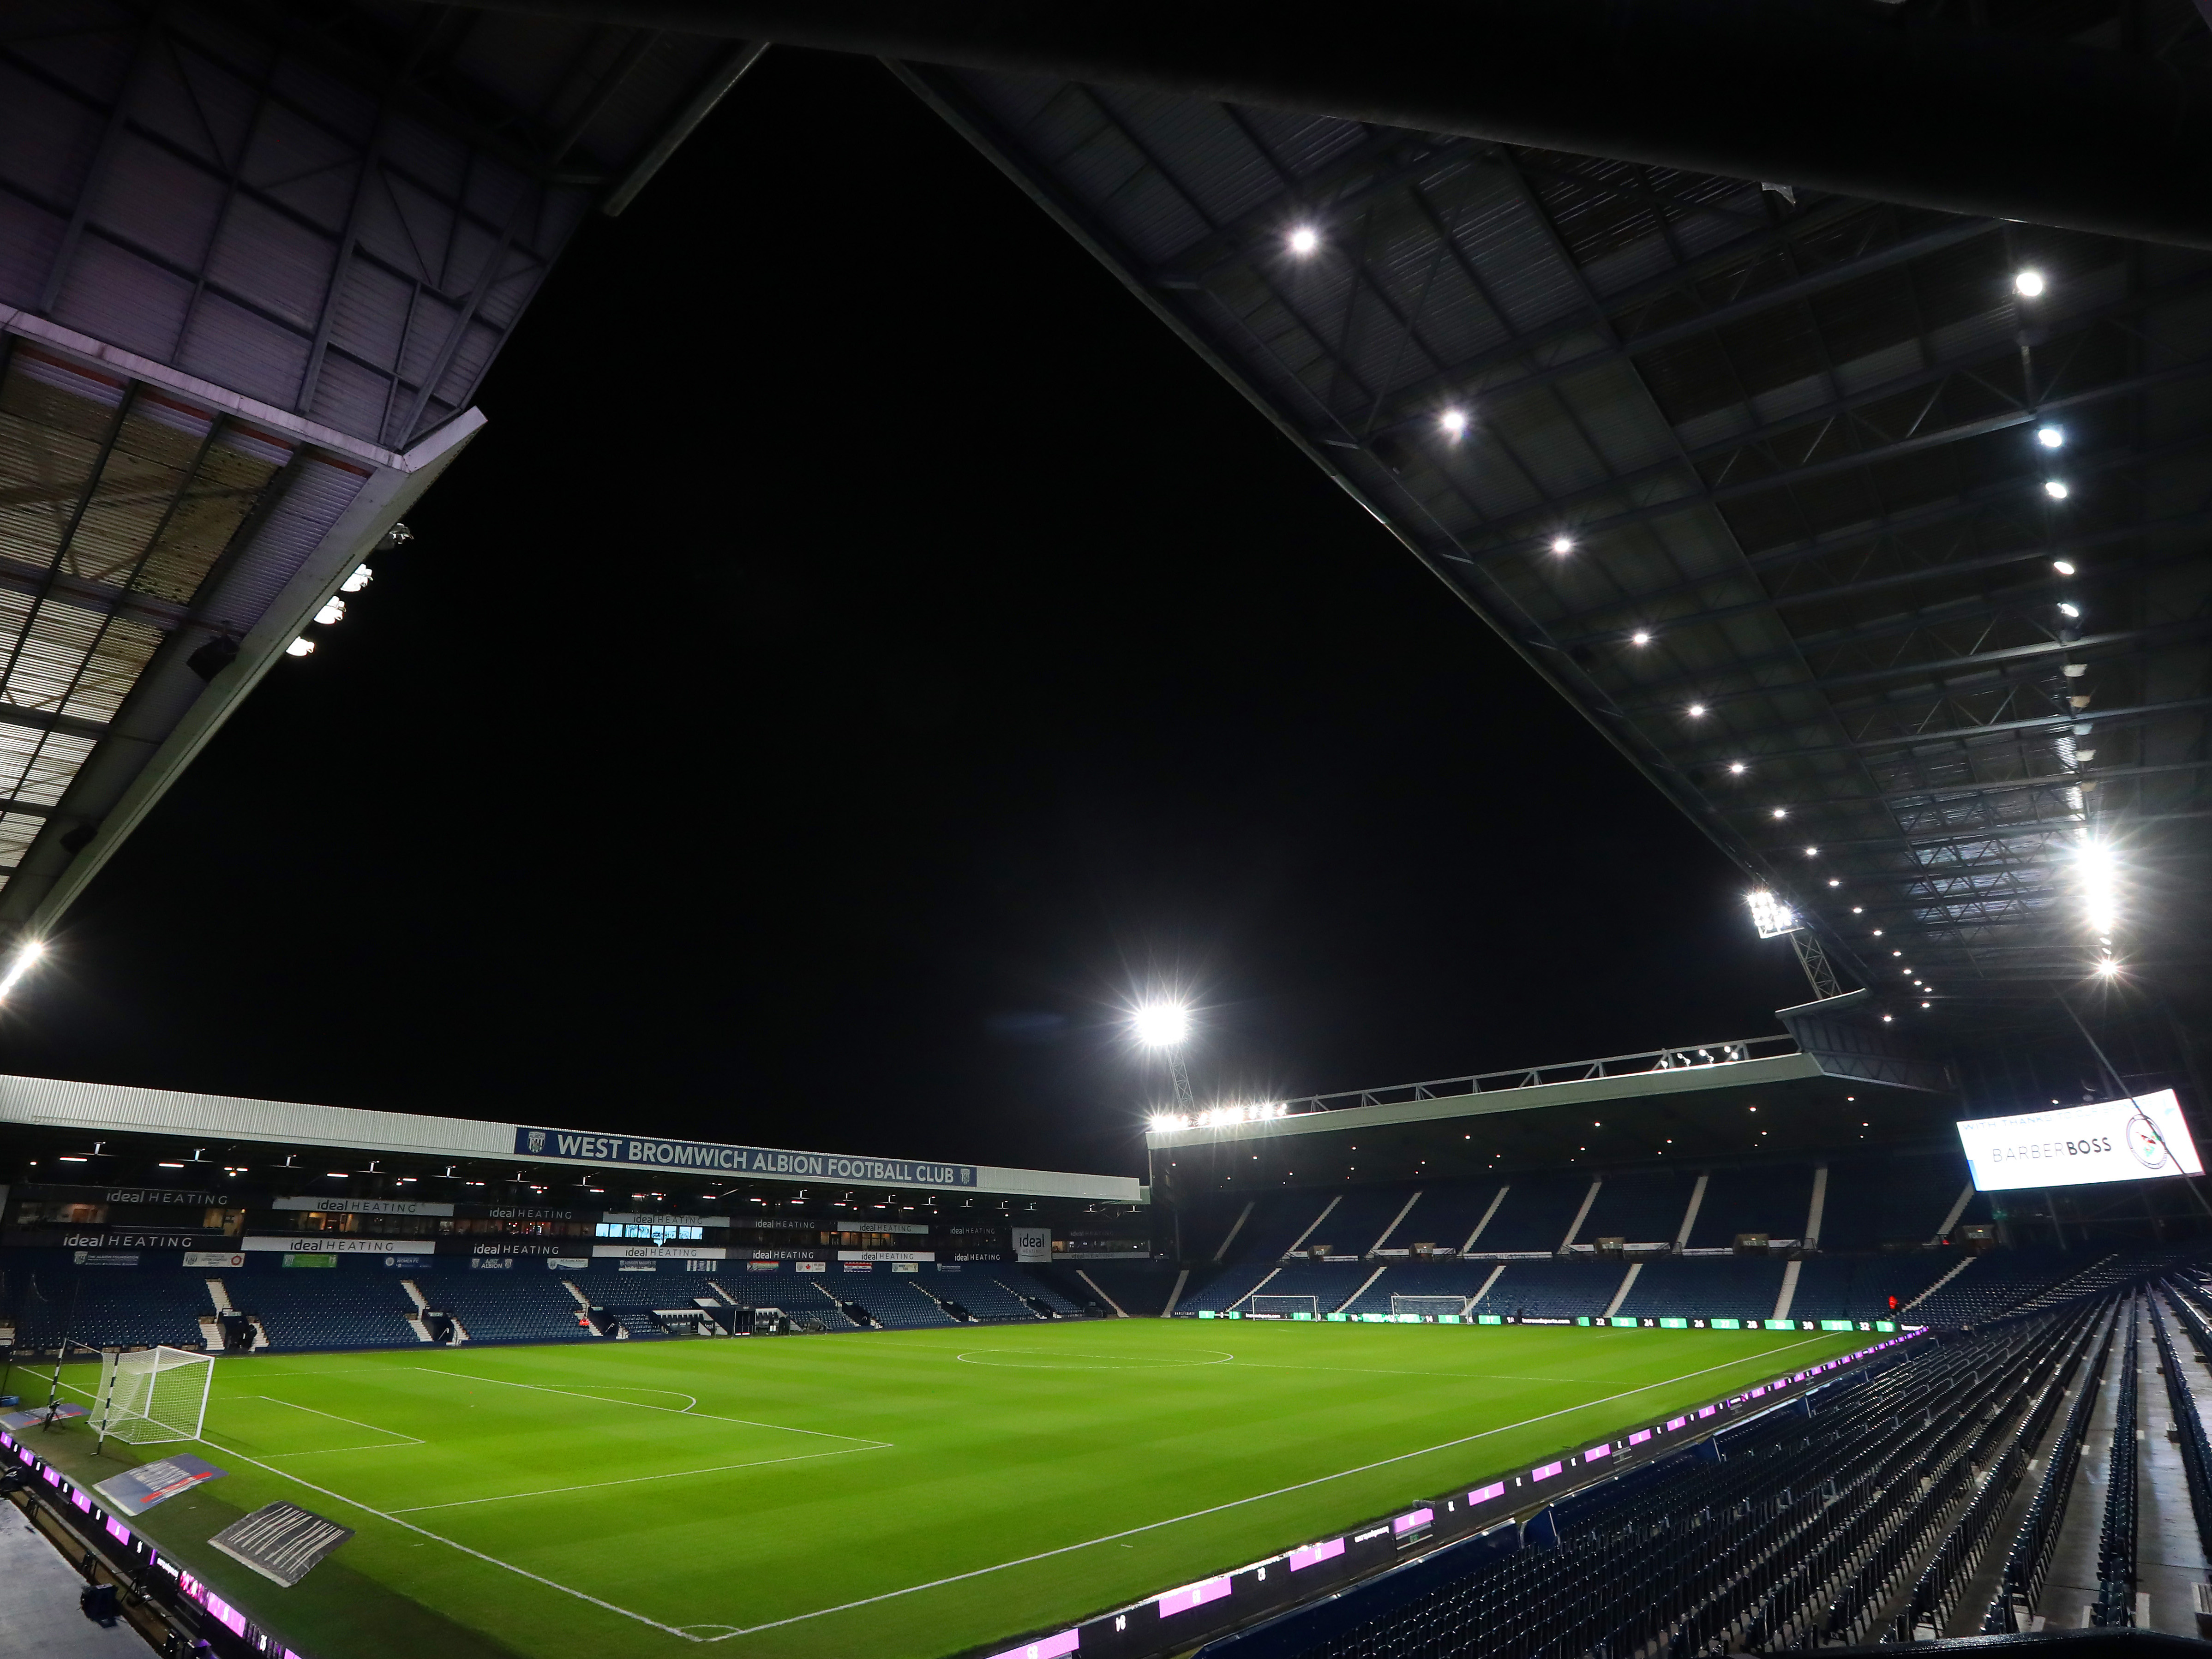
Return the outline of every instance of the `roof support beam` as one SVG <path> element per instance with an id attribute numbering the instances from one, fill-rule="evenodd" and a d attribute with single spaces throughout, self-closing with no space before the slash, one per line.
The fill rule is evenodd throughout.
<path id="1" fill-rule="evenodd" d="M 2195 246 L 2212 246 L 2212 213 L 2197 184 L 2212 172 L 2212 82 L 2171 63 L 1911 11 L 1780 0 L 1750 7 L 1711 0 L 1407 0 L 1345 27 L 1341 10 L 1311 0 L 1231 0 L 1196 9 L 1169 0 L 1073 7 L 1045 0 L 483 0 L 483 9 L 579 17 L 988 70 L 1060 76 L 1790 184 L 1984 217 L 2015 219 Z M 2002 146 L 1960 143 L 1960 132 L 2004 133 Z"/>

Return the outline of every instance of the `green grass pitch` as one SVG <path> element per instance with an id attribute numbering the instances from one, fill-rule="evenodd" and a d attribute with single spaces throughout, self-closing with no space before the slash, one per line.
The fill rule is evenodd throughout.
<path id="1" fill-rule="evenodd" d="M 733 1659 L 928 1659 L 1139 1599 L 1479 1477 L 1521 1468 L 1617 1428 L 1863 1344 L 1851 1334 L 1133 1320 L 850 1335 L 234 1358 L 217 1364 L 203 1454 L 230 1473 L 133 1524 L 307 1659 L 405 1652 L 555 1659 L 720 1652 Z M 203 1543 L 239 1513 L 287 1498 L 360 1531 L 295 1589 L 279 1589 Z M 32 1443 L 80 1481 L 102 1478 L 82 1423 Z"/>

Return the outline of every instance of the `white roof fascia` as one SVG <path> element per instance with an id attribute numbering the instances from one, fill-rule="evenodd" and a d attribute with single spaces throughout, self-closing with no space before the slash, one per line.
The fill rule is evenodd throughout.
<path id="1" fill-rule="evenodd" d="M 1492 1115 L 1660 1096 L 1675 1096 L 1717 1089 L 1768 1085 L 1816 1079 L 1825 1075 L 1814 1057 L 1801 1054 L 1491 1091 L 1477 1093 L 1307 1113 L 1200 1128 L 1147 1132 L 1148 1147 L 1164 1149 Z"/>
<path id="2" fill-rule="evenodd" d="M 575 1160 L 536 1158 L 514 1152 L 520 1125 L 13 1076 L 0 1076 L 0 1124 L 76 1128 L 90 1134 L 152 1133 L 232 1139 L 370 1152 L 511 1160 L 518 1164 L 575 1167 Z M 1004 1196 L 1042 1197 L 1133 1204 L 1146 1202 L 1146 1188 L 1135 1178 L 977 1165 L 977 1185 L 957 1190 Z M 751 1171 L 743 1180 L 774 1179 L 823 1184 L 819 1176 L 779 1176 Z M 657 1172 L 623 1165 L 593 1165 L 647 1176 Z"/>

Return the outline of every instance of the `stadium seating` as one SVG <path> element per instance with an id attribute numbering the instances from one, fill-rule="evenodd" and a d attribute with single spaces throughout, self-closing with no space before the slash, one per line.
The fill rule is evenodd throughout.
<path id="1" fill-rule="evenodd" d="M 1814 1175 L 1810 1165 L 1788 1164 L 1717 1171 L 1711 1175 L 1687 1244 L 1690 1249 L 1730 1247 L 1740 1233 L 1763 1233 L 1777 1238 L 1802 1238 L 1808 1216 Z"/>
<path id="2" fill-rule="evenodd" d="M 1590 1186 L 1590 1176 L 1579 1171 L 1516 1176 L 1510 1181 L 1505 1196 L 1474 1246 L 1476 1255 L 1516 1252 L 1553 1252 L 1559 1249 Z"/>
<path id="3" fill-rule="evenodd" d="M 1645 1264 L 1617 1311 L 1623 1316 L 1672 1316 L 1765 1319 L 1773 1315 L 1784 1276 L 1784 1262 L 1763 1255 L 1700 1258 L 1661 1257 Z"/>
<path id="4" fill-rule="evenodd" d="M 1510 1261 L 1479 1311 L 1521 1314 L 1537 1317 L 1569 1317 L 1602 1315 L 1620 1286 L 1626 1270 L 1619 1259 L 1560 1258 L 1552 1260 Z"/>
<path id="5" fill-rule="evenodd" d="M 1720 1436 L 1717 1457 L 1693 1448 L 1571 1497 L 1528 1525 L 1525 1548 L 1469 1556 L 1463 1572 L 1396 1601 L 1387 1577 L 1207 1649 L 1208 1656 L 1328 1659 L 1517 1659 L 1531 1655 L 1687 1656 L 1909 1637 L 1914 1622 L 1965 1593 L 1967 1565 L 1996 1534 L 2001 1498 L 2026 1474 L 2021 1443 L 2040 1437 L 2112 1319 L 2109 1307 L 2081 1304 L 1942 1344 L 1923 1343 Z"/>
<path id="6" fill-rule="evenodd" d="M 1674 1243 L 1694 1188 L 1694 1176 L 1684 1170 L 1607 1176 L 1578 1233 L 1579 1243 L 1590 1243 L 1601 1237 L 1620 1237 L 1630 1243 Z"/>
<path id="7" fill-rule="evenodd" d="M 230 1273 L 221 1275 L 234 1306 L 242 1313 L 259 1320 L 273 1351 L 328 1351 L 400 1346 L 418 1340 L 405 1322 L 416 1310 L 403 1288 L 401 1273 L 380 1270 L 374 1273 L 339 1268 Z M 200 1297 L 206 1297 L 203 1273 Z"/>
<path id="8" fill-rule="evenodd" d="M 915 1276 L 878 1272 L 861 1280 L 842 1280 L 835 1287 L 844 1298 L 861 1304 L 883 1329 L 940 1328 L 959 1323 L 916 1284 Z"/>
<path id="9" fill-rule="evenodd" d="M 416 1280 L 433 1305 L 454 1316 L 471 1342 L 551 1342 L 598 1340 L 578 1322 L 580 1306 L 557 1273 L 517 1270 L 503 1275 L 446 1273 Z"/>
<path id="10" fill-rule="evenodd" d="M 1956 1251 L 1941 1250 L 1864 1255 L 1817 1255 L 1803 1259 L 1790 1312 L 1796 1318 L 1869 1320 L 1891 1316 L 1890 1297 L 1894 1296 L 1900 1309 L 1923 1292 L 1966 1258 Z"/>

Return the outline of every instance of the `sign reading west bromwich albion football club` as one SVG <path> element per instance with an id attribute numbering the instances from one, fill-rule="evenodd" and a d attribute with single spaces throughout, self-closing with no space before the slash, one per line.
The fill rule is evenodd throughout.
<path id="1" fill-rule="evenodd" d="M 786 1151 L 680 1139 L 594 1133 L 520 1127 L 515 1131 L 514 1152 L 529 1158 L 611 1166 L 769 1176 L 796 1180 L 853 1180 L 905 1185 L 973 1188 L 978 1185 L 977 1166 L 951 1164 Z"/>

